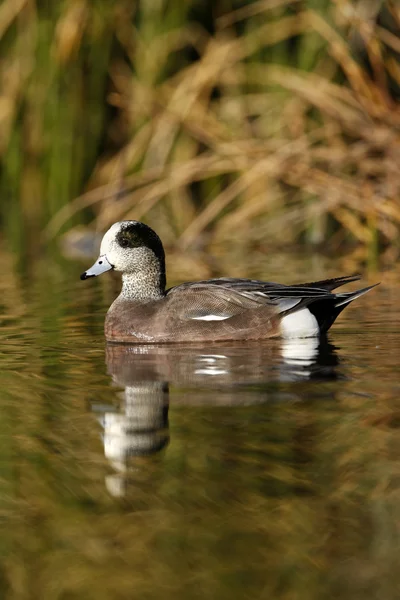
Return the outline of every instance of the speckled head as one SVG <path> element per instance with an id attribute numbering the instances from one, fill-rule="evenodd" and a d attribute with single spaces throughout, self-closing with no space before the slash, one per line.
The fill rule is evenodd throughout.
<path id="1" fill-rule="evenodd" d="M 81 279 L 86 279 L 100 274 L 111 269 L 121 272 L 125 275 L 130 275 L 134 276 L 140 274 L 151 276 L 159 275 L 160 287 L 165 288 L 165 256 L 162 242 L 156 233 L 149 227 L 143 223 L 131 220 L 118 222 L 112 225 L 102 239 L 100 250 L 100 256 L 93 266 L 81 275 Z"/>

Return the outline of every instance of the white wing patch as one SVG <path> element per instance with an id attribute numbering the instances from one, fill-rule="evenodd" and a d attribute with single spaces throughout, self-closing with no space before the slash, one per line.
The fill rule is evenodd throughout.
<path id="1" fill-rule="evenodd" d="M 196 320 L 213 321 L 225 320 L 231 317 L 229 316 L 225 316 L 209 314 L 207 315 L 196 317 L 192 317 L 192 320 Z"/>
<path id="2" fill-rule="evenodd" d="M 281 319 L 281 333 L 284 338 L 300 338 L 313 337 L 319 335 L 319 328 L 318 321 L 308 308 L 306 308 L 289 314 Z"/>

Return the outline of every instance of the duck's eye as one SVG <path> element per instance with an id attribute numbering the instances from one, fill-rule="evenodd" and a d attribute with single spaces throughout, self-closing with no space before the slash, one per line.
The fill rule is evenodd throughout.
<path id="1" fill-rule="evenodd" d="M 130 243 L 128 239 L 124 238 L 122 238 L 119 243 L 121 247 L 126 248 L 130 245 Z"/>

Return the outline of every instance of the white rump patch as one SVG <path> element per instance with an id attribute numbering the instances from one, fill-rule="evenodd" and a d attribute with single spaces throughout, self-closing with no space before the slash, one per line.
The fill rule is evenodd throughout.
<path id="1" fill-rule="evenodd" d="M 224 320 L 225 320 L 231 317 L 227 316 L 225 316 L 209 314 L 210 315 L 206 315 L 197 317 L 192 317 L 193 320 L 215 321 Z"/>
<path id="2" fill-rule="evenodd" d="M 316 317 L 311 313 L 309 309 L 306 308 L 289 314 L 281 319 L 281 333 L 284 338 L 300 338 L 313 337 L 319 335 L 319 326 Z"/>

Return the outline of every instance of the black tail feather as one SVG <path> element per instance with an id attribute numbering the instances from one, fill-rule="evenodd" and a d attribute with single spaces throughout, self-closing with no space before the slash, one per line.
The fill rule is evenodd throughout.
<path id="1" fill-rule="evenodd" d="M 308 305 L 308 309 L 317 319 L 321 334 L 326 333 L 338 316 L 347 305 L 357 298 L 368 292 L 379 284 L 379 283 L 355 291 L 336 294 L 332 294 L 332 298 L 323 298 Z"/>
<path id="2" fill-rule="evenodd" d="M 357 298 L 366 293 L 378 285 L 379 283 L 357 290 L 353 292 L 347 292 L 335 294 L 336 303 L 335 301 L 335 307 L 338 308 L 340 307 L 343 308 L 348 304 Z"/>
<path id="3" fill-rule="evenodd" d="M 353 275 L 345 276 L 334 278 L 308 283 L 301 284 L 297 284 L 297 287 L 312 287 L 324 289 L 328 291 L 331 291 L 346 284 L 351 282 L 358 281 L 361 277 L 358 273 Z"/>

